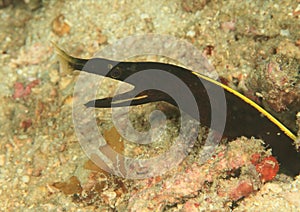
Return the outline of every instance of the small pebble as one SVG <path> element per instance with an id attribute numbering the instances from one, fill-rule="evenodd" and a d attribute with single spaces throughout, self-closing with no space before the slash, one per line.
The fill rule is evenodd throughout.
<path id="1" fill-rule="evenodd" d="M 281 186 L 275 183 L 268 183 L 264 185 L 262 189 L 262 191 L 266 193 L 270 193 L 271 190 L 273 193 L 278 193 L 282 192 L 282 190 Z"/>
<path id="2" fill-rule="evenodd" d="M 52 30 L 56 35 L 61 36 L 66 35 L 64 34 L 69 34 L 70 30 L 70 26 L 65 20 L 64 14 L 63 16 L 62 14 L 58 16 L 52 21 Z"/>
<path id="3" fill-rule="evenodd" d="M 21 168 L 17 169 L 17 173 L 20 174 L 23 172 L 23 169 L 19 169 Z"/>
<path id="4" fill-rule="evenodd" d="M 283 29 L 281 30 L 280 31 L 280 35 L 283 36 L 287 37 L 290 36 L 290 33 L 288 29 L 284 29 L 286 30 Z"/>
<path id="5" fill-rule="evenodd" d="M 60 90 L 63 90 L 67 88 L 70 83 L 71 83 L 73 79 L 71 78 L 66 77 L 62 77 L 60 81 L 59 86 Z"/>
<path id="6" fill-rule="evenodd" d="M 59 80 L 60 79 L 58 71 L 54 69 L 50 70 L 49 74 L 50 80 L 52 83 L 57 83 Z"/>
<path id="7" fill-rule="evenodd" d="M 143 13 L 140 15 L 141 19 L 149 19 L 150 17 L 147 13 Z"/>
<path id="8" fill-rule="evenodd" d="M 5 165 L 6 159 L 5 155 L 3 154 L 1 154 L 0 157 L 0 165 L 1 167 Z"/>
<path id="9" fill-rule="evenodd" d="M 73 101 L 74 100 L 72 96 L 70 96 L 66 98 L 64 102 L 64 104 L 68 105 L 72 105 Z"/>
<path id="10" fill-rule="evenodd" d="M 186 35 L 189 37 L 194 37 L 196 34 L 194 30 L 189 30 L 191 31 L 188 31 Z"/>
<path id="11" fill-rule="evenodd" d="M 106 44 L 108 39 L 107 36 L 106 36 L 102 34 L 100 36 L 99 34 L 98 40 L 97 40 L 99 45 Z"/>
<path id="12" fill-rule="evenodd" d="M 23 177 L 22 175 L 22 182 L 27 183 L 30 181 L 30 177 L 28 175 L 24 175 Z"/>

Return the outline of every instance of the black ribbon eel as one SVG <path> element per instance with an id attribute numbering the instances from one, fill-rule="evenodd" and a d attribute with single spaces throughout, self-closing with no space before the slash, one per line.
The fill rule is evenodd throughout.
<path id="1" fill-rule="evenodd" d="M 296 139 L 295 133 L 290 130 L 263 108 L 250 99 L 233 89 L 213 79 L 193 71 L 174 65 L 156 62 L 122 62 L 109 60 L 101 58 L 83 59 L 73 57 L 57 47 L 58 53 L 62 59 L 66 61 L 71 68 L 89 73 L 108 77 L 119 81 L 123 81 L 132 75 L 141 71 L 148 70 L 158 70 L 170 73 L 181 79 L 188 87 L 194 96 L 197 103 L 198 109 L 197 113 L 188 107 L 180 107 L 180 109 L 195 118 L 200 119 L 200 123 L 210 127 L 211 119 L 211 108 L 209 95 L 219 89 L 224 89 L 227 108 L 226 109 L 226 123 L 223 135 L 229 139 L 233 139 L 240 136 L 255 137 L 263 140 L 266 146 L 271 147 L 273 153 L 277 158 L 281 165 L 281 171 L 291 176 L 297 176 L 300 172 L 300 154 L 296 149 L 293 144 Z M 141 83 L 133 82 L 128 81 L 135 87 L 132 91 L 105 98 L 93 100 L 85 104 L 86 107 L 106 108 L 138 105 L 153 102 L 163 101 L 171 104 L 177 107 L 176 101 L 166 93 L 159 90 L 152 89 L 144 90 L 137 94 L 132 95 Z M 153 79 L 140 79 L 139 82 L 148 81 L 151 88 L 152 83 L 160 80 L 153 75 Z M 224 114 L 224 108 L 214 108 L 217 114 Z M 219 130 L 217 124 L 214 130 Z M 178 90 L 179 93 L 181 88 L 173 88 Z"/>

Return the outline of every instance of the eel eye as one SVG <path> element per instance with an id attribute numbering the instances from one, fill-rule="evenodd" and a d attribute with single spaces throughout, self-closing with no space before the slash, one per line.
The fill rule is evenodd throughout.
<path id="1" fill-rule="evenodd" d="M 117 69 L 112 70 L 111 75 L 112 78 L 116 79 L 116 78 L 120 77 L 121 74 L 121 70 L 119 68 L 115 68 Z"/>

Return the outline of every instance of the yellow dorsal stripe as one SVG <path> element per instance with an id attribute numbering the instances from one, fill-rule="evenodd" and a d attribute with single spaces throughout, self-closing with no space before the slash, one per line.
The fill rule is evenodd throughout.
<path id="1" fill-rule="evenodd" d="M 237 91 L 217 81 L 205 76 L 200 74 L 196 72 L 191 72 L 201 78 L 205 79 L 206 80 L 223 88 L 229 92 L 233 94 L 252 106 L 260 112 L 276 125 L 289 137 L 293 140 L 295 141 L 296 140 L 296 136 L 286 127 L 279 121 L 277 119 L 264 109 L 253 101 L 240 93 Z"/>

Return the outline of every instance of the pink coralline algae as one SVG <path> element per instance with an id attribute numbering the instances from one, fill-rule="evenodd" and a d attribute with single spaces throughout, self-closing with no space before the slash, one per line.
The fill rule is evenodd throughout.
<path id="1" fill-rule="evenodd" d="M 266 182 L 270 181 L 274 179 L 276 175 L 279 170 L 279 164 L 275 157 L 271 156 L 269 156 L 265 158 L 259 163 L 255 164 L 256 170 L 260 175 L 260 178 L 263 183 Z"/>
<path id="2" fill-rule="evenodd" d="M 229 201 L 236 201 L 248 196 L 255 191 L 259 189 L 262 184 L 260 180 L 265 181 L 272 179 L 269 175 L 265 175 L 265 171 L 269 170 L 269 163 L 273 168 L 272 157 L 266 157 L 259 162 L 256 167 L 252 163 L 254 154 L 257 154 L 257 158 L 261 158 L 261 155 L 268 155 L 269 153 L 265 151 L 259 140 L 253 139 L 247 139 L 243 137 L 231 142 L 226 146 L 220 145 L 213 156 L 203 164 L 199 164 L 195 162 L 182 171 L 156 183 L 147 184 L 146 182 L 144 188 L 135 193 L 129 200 L 128 209 L 131 211 L 139 211 L 142 207 L 145 211 L 158 210 L 162 210 L 168 205 L 178 204 L 182 198 L 188 198 L 187 204 L 182 206 L 185 208 L 197 208 L 205 202 L 197 200 L 197 196 L 203 194 L 206 198 L 221 202 L 225 204 Z M 234 172 L 240 172 L 234 177 Z"/>
<path id="3" fill-rule="evenodd" d="M 250 195 L 254 190 L 253 184 L 251 182 L 243 181 L 244 182 L 240 182 L 240 184 L 236 187 L 233 189 L 232 190 L 229 195 L 231 200 L 237 200 L 241 198 L 242 197 L 246 197 Z"/>
<path id="4" fill-rule="evenodd" d="M 30 83 L 25 86 L 24 85 L 24 84 L 20 82 L 16 82 L 14 85 L 14 91 L 13 98 L 15 99 L 19 98 L 23 98 L 27 96 L 31 93 L 31 89 L 40 83 L 40 81 L 41 80 L 37 79 L 30 82 Z"/>

